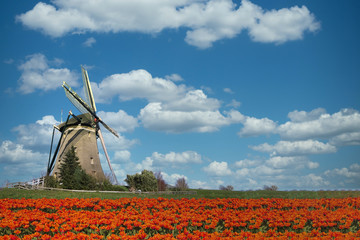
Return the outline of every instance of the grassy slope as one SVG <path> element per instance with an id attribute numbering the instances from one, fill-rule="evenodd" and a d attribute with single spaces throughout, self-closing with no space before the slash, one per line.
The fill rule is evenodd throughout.
<path id="1" fill-rule="evenodd" d="M 181 199 L 179 198 L 243 198 L 247 199 L 268 198 L 297 198 L 301 199 L 306 198 L 314 199 L 321 198 L 335 198 L 356 197 L 360 197 L 360 191 L 262 191 L 231 191 L 209 190 L 195 190 L 197 194 L 156 194 L 144 194 L 120 193 L 106 193 L 92 192 L 88 193 L 82 192 L 68 192 L 60 191 L 38 190 L 29 190 L 9 189 L 5 188 L 0 190 L 0 199 L 7 198 L 12 198 L 16 199 L 23 198 L 54 198 L 58 199 L 69 198 L 90 198 L 113 199 L 121 198 L 125 197 L 130 198 L 136 197 L 145 198 L 156 198 L 160 197 Z"/>

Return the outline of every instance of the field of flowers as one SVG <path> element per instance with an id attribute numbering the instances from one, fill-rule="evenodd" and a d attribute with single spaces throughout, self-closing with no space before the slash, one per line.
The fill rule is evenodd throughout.
<path id="1" fill-rule="evenodd" d="M 360 239 L 360 198 L 326 199 L 186 199 L 171 199 L 159 198 L 155 199 L 123 198 L 114 200 L 94 198 L 88 199 L 0 199 L 0 239 L 307 239 Z"/>

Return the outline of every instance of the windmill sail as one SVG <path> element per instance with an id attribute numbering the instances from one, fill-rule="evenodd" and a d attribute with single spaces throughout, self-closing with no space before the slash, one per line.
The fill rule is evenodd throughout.
<path id="1" fill-rule="evenodd" d="M 91 108 L 73 89 L 65 82 L 63 82 L 63 85 L 62 85 L 65 91 L 65 93 L 67 97 L 80 112 L 84 114 L 87 113 L 92 113 Z"/>
<path id="2" fill-rule="evenodd" d="M 63 85 L 62 85 L 68 98 L 80 112 L 85 113 L 89 113 L 107 129 L 113 134 L 117 137 L 119 137 L 118 133 L 113 129 L 106 124 L 98 117 L 93 109 L 79 96 L 76 92 L 72 90 L 70 86 L 65 83 L 67 82 L 63 82 Z M 90 91 L 91 93 L 91 89 L 90 87 Z"/>
<path id="3" fill-rule="evenodd" d="M 82 67 L 81 66 L 82 72 L 82 77 L 84 85 L 84 87 L 85 97 L 88 104 L 94 112 L 96 112 L 96 108 L 94 99 L 88 75 L 86 70 Z"/>
<path id="4" fill-rule="evenodd" d="M 107 150 L 105 146 L 104 140 L 100 129 L 99 128 L 98 133 L 99 137 L 103 148 L 104 150 L 105 155 L 110 169 L 112 174 L 113 179 L 115 180 L 116 184 L 119 184 L 113 169 L 111 165 L 110 160 L 108 155 Z"/>

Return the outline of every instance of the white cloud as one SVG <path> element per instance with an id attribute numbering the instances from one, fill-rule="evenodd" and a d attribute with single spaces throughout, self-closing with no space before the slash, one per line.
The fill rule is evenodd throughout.
<path id="1" fill-rule="evenodd" d="M 192 151 L 187 151 L 179 153 L 171 152 L 166 154 L 162 154 L 157 152 L 154 152 L 151 157 L 153 160 L 155 164 L 164 165 L 170 164 L 173 165 L 181 165 L 191 163 L 201 163 L 202 159 L 201 155 L 196 152 Z"/>
<path id="2" fill-rule="evenodd" d="M 185 95 L 187 88 L 183 85 L 177 85 L 172 81 L 160 78 L 153 78 L 151 74 L 145 70 L 139 69 L 141 70 L 134 70 L 128 73 L 111 75 L 98 84 L 92 84 L 92 88 L 94 92 L 95 98 L 98 102 L 103 102 L 108 100 L 118 94 L 120 100 L 130 100 L 138 98 L 142 99 L 146 99 L 149 101 L 169 101 L 176 100 Z"/>
<path id="3" fill-rule="evenodd" d="M 167 75 L 166 74 L 165 79 L 168 80 L 175 82 L 182 81 L 185 80 L 178 74 L 172 74 L 171 75 Z"/>
<path id="4" fill-rule="evenodd" d="M 77 77 L 75 73 L 66 68 L 57 69 L 49 67 L 50 61 L 42 54 L 37 54 L 29 55 L 24 63 L 19 66 L 19 68 L 22 72 L 21 76 L 18 82 L 19 86 L 18 90 L 24 94 L 28 94 L 38 90 L 46 91 L 53 90 L 62 86 L 62 82 L 65 81 L 74 86 L 78 85 L 77 81 Z M 59 60 L 55 58 L 54 64 L 58 64 Z"/>
<path id="5" fill-rule="evenodd" d="M 0 163 L 13 164 L 19 164 L 29 162 L 43 162 L 45 167 L 45 165 L 48 159 L 48 155 L 39 152 L 35 152 L 29 149 L 26 149 L 23 144 L 18 144 L 11 142 L 13 141 L 6 140 L 1 143 L 0 150 Z"/>
<path id="6" fill-rule="evenodd" d="M 121 162 L 125 162 L 129 161 L 131 157 L 131 153 L 127 150 L 122 150 L 120 151 L 115 151 L 114 156 L 114 160 L 120 161 Z"/>
<path id="7" fill-rule="evenodd" d="M 208 189 L 211 187 L 208 184 L 208 182 L 206 182 L 198 180 L 192 180 L 189 185 L 191 187 L 189 188 L 196 189 Z"/>
<path id="8" fill-rule="evenodd" d="M 208 98 L 204 93 L 202 90 L 189 90 L 183 97 L 176 101 L 172 101 L 164 105 L 164 109 L 168 110 L 179 111 L 212 111 L 217 109 L 221 106 L 219 100 L 212 98 Z"/>
<path id="9" fill-rule="evenodd" d="M 302 189 L 314 189 L 325 188 L 330 185 L 330 181 L 328 181 L 321 176 L 316 175 L 311 173 L 307 175 L 299 177 L 295 184 L 298 187 Z"/>
<path id="10" fill-rule="evenodd" d="M 330 139 L 329 143 L 336 146 L 351 145 L 360 145 L 360 131 L 358 132 L 344 133 L 336 136 Z"/>
<path id="11" fill-rule="evenodd" d="M 134 117 L 129 115 L 124 111 L 122 110 L 117 111 L 119 112 L 108 112 L 100 111 L 98 112 L 98 116 L 108 125 L 112 128 L 120 132 L 129 132 L 133 131 L 137 126 L 138 128 L 138 122 L 137 118 Z M 108 130 L 103 130 L 106 131 Z"/>
<path id="12" fill-rule="evenodd" d="M 261 164 L 261 161 L 259 160 L 252 160 L 244 159 L 246 160 L 242 160 L 235 162 L 235 167 L 240 168 L 244 168 L 256 166 Z"/>
<path id="13" fill-rule="evenodd" d="M 91 47 L 96 43 L 96 39 L 92 37 L 91 37 L 87 39 L 83 44 L 85 47 Z"/>
<path id="14" fill-rule="evenodd" d="M 345 168 L 345 167 L 340 169 L 338 168 L 331 170 L 326 171 L 325 174 L 326 175 L 331 177 L 332 176 L 338 176 L 348 178 L 356 178 L 360 180 L 360 165 L 355 163 L 356 164 L 352 164 L 349 168 Z"/>
<path id="15" fill-rule="evenodd" d="M 267 11 L 247 0 L 243 0 L 238 8 L 231 0 L 215 0 L 201 1 L 179 0 L 155 0 L 151 1 L 135 0 L 113 1 L 115 0 L 93 1 L 77 0 L 73 1 L 65 0 L 55 0 L 50 4 L 39 2 L 32 10 L 17 16 L 17 20 L 29 28 L 38 30 L 53 37 L 60 37 L 68 33 L 101 32 L 139 32 L 149 34 L 158 33 L 166 29 L 174 29 L 183 28 L 188 29 L 185 40 L 188 44 L 201 48 L 211 47 L 214 42 L 223 39 L 233 38 L 247 29 L 253 41 L 282 43 L 288 41 L 302 39 L 305 31 L 314 32 L 320 27 L 314 16 L 305 6 Z"/>
<path id="16" fill-rule="evenodd" d="M 119 138 L 116 137 L 111 133 L 104 128 L 100 128 L 102 129 L 101 131 L 104 139 L 105 145 L 108 151 L 111 150 L 125 150 L 130 148 L 139 142 L 135 139 L 127 139 L 125 136 L 119 135 Z M 101 152 L 102 150 L 102 146 L 100 142 L 100 140 L 98 140 L 98 147 Z"/>
<path id="17" fill-rule="evenodd" d="M 300 7 L 296 6 L 288 9 L 286 8 L 264 12 L 258 16 L 258 22 L 249 28 L 249 33 L 251 37 L 254 41 L 263 42 L 268 42 L 283 43 L 287 41 L 294 40 L 302 39 L 305 31 L 313 32 L 317 31 L 320 27 L 320 25 L 315 19 L 314 15 L 304 6 Z"/>
<path id="18" fill-rule="evenodd" d="M 309 121 L 316 120 L 322 116 L 320 115 L 326 114 L 326 110 L 322 108 L 318 108 L 308 112 L 304 111 L 300 111 L 296 110 L 292 112 L 289 113 L 288 116 L 292 122 L 304 122 Z"/>
<path id="19" fill-rule="evenodd" d="M 187 166 L 185 165 L 194 164 L 198 164 L 202 163 L 202 159 L 201 155 L 196 152 L 192 151 L 186 151 L 178 153 L 174 152 L 170 152 L 166 154 L 162 154 L 157 152 L 154 152 L 150 157 L 146 157 L 141 163 L 137 165 L 137 169 L 139 170 L 143 169 L 154 170 L 164 169 L 165 167 L 178 168 L 182 168 Z"/>
<path id="20" fill-rule="evenodd" d="M 239 122 L 243 119 L 243 115 L 239 112 L 233 111 L 226 113 L 226 116 L 222 115 L 219 111 L 194 111 L 190 112 L 178 111 L 172 111 L 163 109 L 163 104 L 159 103 L 149 103 L 145 108 L 141 109 L 139 117 L 144 127 L 147 128 L 158 131 L 173 132 L 210 132 L 217 131 L 220 127 Z"/>
<path id="21" fill-rule="evenodd" d="M 210 175 L 215 176 L 227 176 L 232 174 L 232 172 L 228 167 L 228 163 L 226 162 L 221 162 L 213 161 L 207 166 L 202 169 Z"/>
<path id="22" fill-rule="evenodd" d="M 319 163 L 309 161 L 306 157 L 293 156 L 289 157 L 275 156 L 277 157 L 272 157 L 268 160 L 265 163 L 271 167 L 279 169 L 280 168 L 286 168 L 301 169 L 306 168 L 313 169 L 319 167 Z"/>
<path id="23" fill-rule="evenodd" d="M 13 131 L 17 132 L 18 136 L 17 137 L 19 143 L 25 146 L 37 147 L 41 146 L 45 146 L 49 147 L 50 145 L 53 129 L 53 125 L 56 125 L 60 123 L 51 115 L 47 115 L 49 116 L 44 116 L 42 119 L 30 124 L 25 125 L 23 124 L 13 128 Z"/>
<path id="24" fill-rule="evenodd" d="M 351 109 L 344 109 L 339 112 L 335 113 L 331 115 L 326 113 L 322 110 L 314 110 L 308 114 L 303 112 L 293 112 L 288 115 L 295 121 L 287 122 L 279 126 L 277 130 L 281 137 L 285 139 L 294 139 L 302 140 L 300 139 L 321 138 L 329 138 L 346 133 L 360 132 L 360 114 L 358 111 Z"/>
<path id="25" fill-rule="evenodd" d="M 178 179 L 183 178 L 187 181 L 188 180 L 186 176 L 181 174 L 176 174 L 178 173 L 172 174 L 170 175 L 164 172 L 161 172 L 161 174 L 166 183 L 171 185 L 174 186 L 175 186 L 176 183 Z"/>
<path id="26" fill-rule="evenodd" d="M 237 108 L 241 106 L 241 102 L 238 101 L 234 99 L 232 99 L 232 100 L 229 104 L 225 105 L 229 107 Z"/>
<path id="27" fill-rule="evenodd" d="M 337 149 L 333 146 L 327 143 L 323 143 L 315 140 L 306 140 L 302 141 L 280 141 L 273 145 L 266 143 L 256 146 L 252 146 L 251 148 L 257 151 L 266 152 L 273 154 L 271 155 L 290 156 L 298 155 L 319 154 L 334 153 Z"/>
<path id="28" fill-rule="evenodd" d="M 234 92 L 229 88 L 224 88 L 223 91 L 230 94 L 234 94 Z"/>
<path id="29" fill-rule="evenodd" d="M 256 136 L 264 134 L 268 134 L 273 133 L 276 128 L 276 123 L 271 120 L 267 118 L 258 119 L 253 117 L 246 117 L 244 122 L 243 120 L 243 123 L 244 127 L 242 128 L 238 134 L 239 136 L 243 137 L 252 136 Z"/>

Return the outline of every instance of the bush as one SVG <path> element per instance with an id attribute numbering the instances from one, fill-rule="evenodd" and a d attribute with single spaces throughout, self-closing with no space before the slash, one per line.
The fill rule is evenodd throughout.
<path id="1" fill-rule="evenodd" d="M 56 188 L 58 187 L 58 183 L 55 177 L 53 176 L 45 176 L 44 179 L 44 183 L 45 187 L 52 188 Z"/>
<path id="2" fill-rule="evenodd" d="M 226 186 L 226 187 L 222 185 L 220 185 L 219 188 L 220 190 L 229 191 L 233 191 L 234 187 L 231 185 Z"/>
<path id="3" fill-rule="evenodd" d="M 140 173 L 142 174 L 137 173 L 134 175 L 127 175 L 127 177 L 125 181 L 128 185 L 130 189 L 137 190 L 139 190 L 147 192 L 152 191 L 156 191 L 157 189 L 157 180 L 152 171 L 144 170 Z"/>
<path id="4" fill-rule="evenodd" d="M 270 186 L 270 187 L 266 185 L 264 185 L 263 189 L 267 191 L 277 191 L 278 189 L 279 188 L 275 185 Z"/>

